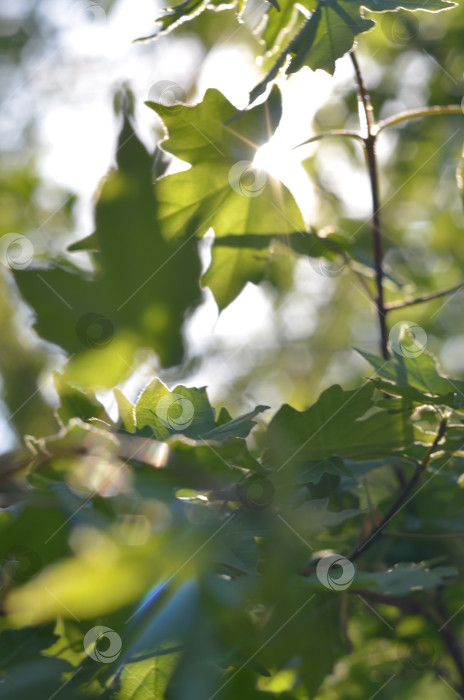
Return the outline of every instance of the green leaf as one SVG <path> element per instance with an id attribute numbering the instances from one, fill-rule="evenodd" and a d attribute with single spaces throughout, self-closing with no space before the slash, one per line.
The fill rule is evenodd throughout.
<path id="1" fill-rule="evenodd" d="M 122 422 L 124 429 L 131 433 L 135 433 L 137 429 L 136 422 L 135 406 L 132 403 L 118 388 L 113 391 L 118 407 L 119 418 Z"/>
<path id="2" fill-rule="evenodd" d="M 322 681 L 331 672 L 336 661 L 345 652 L 345 648 L 341 625 L 341 596 L 331 594 L 319 589 L 314 595 L 308 580 L 304 582 L 293 580 L 290 576 L 286 588 L 273 603 L 267 624 L 263 626 L 262 633 L 263 649 L 256 659 L 268 668 L 284 668 L 296 664 L 307 690 L 308 697 L 313 698 Z"/>
<path id="3" fill-rule="evenodd" d="M 73 667 L 65 659 L 55 658 L 44 653 L 56 642 L 57 638 L 53 631 L 53 625 L 34 629 L 27 628 L 20 630 L 3 630 L 0 634 L 1 692 L 2 700 L 16 700 L 33 695 L 37 700 L 48 700 L 57 689 L 64 683 L 59 681 L 63 674 L 73 671 Z M 77 697 L 74 693 L 70 692 L 66 695 L 72 700 Z"/>
<path id="4" fill-rule="evenodd" d="M 386 453 L 412 445 L 419 438 L 429 441 L 429 436 L 416 434 L 410 419 L 410 410 L 406 409 L 402 412 L 391 412 L 387 410 L 380 410 L 364 418 L 367 411 L 375 406 L 373 399 L 374 386 L 367 384 L 359 388 L 346 391 L 336 384 L 323 392 L 315 404 L 303 412 L 298 411 L 288 405 L 284 405 L 273 418 L 268 427 L 267 436 L 270 449 L 270 459 L 274 460 L 282 467 L 290 463 L 299 463 L 309 460 L 327 459 L 335 456 L 365 458 Z"/>
<path id="5" fill-rule="evenodd" d="M 314 70 L 320 68 L 333 75 L 335 68 L 335 61 L 352 48 L 356 36 L 372 28 L 375 24 L 372 20 L 364 19 L 359 6 L 355 3 L 343 0 L 325 0 L 318 2 L 316 9 L 295 38 L 292 43 L 290 52 L 293 57 L 286 71 L 287 75 L 299 70 L 303 65 L 307 65 Z"/>
<path id="6" fill-rule="evenodd" d="M 137 430 L 141 431 L 146 427 L 150 428 L 154 437 L 158 440 L 166 440 L 171 436 L 179 433 L 196 440 L 205 440 L 217 442 L 225 442 L 234 438 L 245 438 L 255 424 L 254 418 L 269 407 L 259 405 L 252 411 L 234 419 L 222 413 L 217 425 L 214 416 L 214 412 L 206 393 L 206 388 L 189 388 L 179 384 L 171 391 L 158 379 L 154 379 L 143 390 L 135 407 L 135 423 Z M 124 410 L 130 411 L 130 407 L 126 406 Z"/>
<path id="7" fill-rule="evenodd" d="M 15 276 L 21 292 L 37 313 L 36 328 L 41 336 L 73 354 L 66 376 L 80 383 L 95 386 L 110 386 L 126 375 L 137 347 L 151 347 L 157 352 L 163 365 L 179 363 L 183 355 L 182 326 L 185 313 L 201 301 L 199 278 L 201 269 L 195 237 L 184 227 L 175 242 L 165 240 L 158 218 L 157 205 L 152 183 L 152 159 L 136 135 L 129 119 L 125 117 L 118 143 L 117 169 L 110 172 L 103 184 L 96 207 L 97 234 L 90 240 L 98 243 L 98 253 L 93 256 L 97 270 L 90 275 L 67 263 L 48 269 L 17 270 Z"/>
<path id="8" fill-rule="evenodd" d="M 353 584 L 357 588 L 365 587 L 388 595 L 397 596 L 406 595 L 412 591 L 431 589 L 448 583 L 449 579 L 457 576 L 458 572 L 454 567 L 437 567 L 429 570 L 424 564 L 408 563 L 398 563 L 387 571 L 371 573 L 365 572 L 357 572 Z"/>
<path id="9" fill-rule="evenodd" d="M 135 663 L 131 663 L 125 666 L 120 678 L 120 689 L 114 697 L 118 700 L 150 700 L 163 698 L 170 678 L 178 660 L 178 654 L 167 654 L 163 655 L 158 655 Z"/>
<path id="10" fill-rule="evenodd" d="M 248 247 L 231 246 L 232 237 L 251 235 L 279 237 L 304 229 L 301 214 L 290 192 L 281 184 L 262 171 L 255 170 L 252 162 L 257 149 L 271 137 L 281 118 L 281 99 L 279 91 L 275 87 L 266 102 L 253 109 L 238 114 L 236 109 L 218 90 L 208 89 L 201 103 L 191 107 L 166 107 L 152 102 L 146 103 L 160 115 L 170 136 L 162 142 L 163 149 L 192 164 L 189 170 L 161 178 L 155 186 L 160 204 L 160 215 L 166 235 L 175 239 L 190 221 L 195 220 L 196 235 L 201 236 L 212 226 L 215 236 L 211 265 L 203 278 L 203 283 L 211 288 L 221 310 L 228 305 L 240 292 L 248 281 L 258 283 L 266 277 L 272 249 L 269 240 L 261 250 Z M 227 242 L 224 247 L 221 240 L 227 236 Z"/>
<path id="11" fill-rule="evenodd" d="M 358 350 L 361 355 L 371 364 L 380 378 L 385 381 L 373 379 L 373 383 L 380 389 L 393 395 L 403 397 L 422 404 L 443 405 L 456 409 L 462 408 L 464 404 L 464 381 L 456 379 L 452 379 L 440 374 L 437 361 L 433 356 L 425 352 L 413 357 L 404 356 L 395 353 L 391 359 L 386 361 L 369 353 Z"/>
<path id="12" fill-rule="evenodd" d="M 221 442 L 226 441 L 233 437 L 244 438 L 248 435 L 255 424 L 254 418 L 261 413 L 269 409 L 269 406 L 259 405 L 252 411 L 236 418 L 220 424 L 205 435 L 203 439 Z"/>
<path id="13" fill-rule="evenodd" d="M 338 512 L 333 512 L 328 510 L 329 498 L 315 499 L 308 501 L 296 509 L 287 513 L 287 518 L 293 525 L 297 531 L 303 535 L 304 533 L 313 534 L 322 532 L 328 528 L 338 525 L 346 520 L 359 515 L 360 511 L 356 509 L 348 509 Z"/>
<path id="14" fill-rule="evenodd" d="M 61 557 L 69 553 L 68 536 L 69 536 L 68 515 L 62 512 L 51 503 L 46 505 L 41 498 L 31 498 L 26 507 L 13 517 L 8 511 L 2 511 L 0 518 L 0 563 L 3 573 L 3 582 L 6 586 L 6 578 L 16 584 L 22 584 L 32 579 L 45 567 Z"/>
<path id="15" fill-rule="evenodd" d="M 141 37 L 136 41 L 145 41 L 168 33 L 184 22 L 190 20 L 194 19 L 207 10 L 212 10 L 217 12 L 234 8 L 235 2 L 229 4 L 220 2 L 222 0 L 184 0 L 181 3 L 165 9 L 161 15 L 157 17 L 156 22 L 158 26 L 153 34 L 146 37 Z"/>
<path id="16" fill-rule="evenodd" d="M 170 442 L 167 466 L 169 473 L 175 476 L 180 487 L 199 490 L 208 489 L 223 489 L 234 487 L 243 476 L 246 469 L 256 471 L 260 465 L 252 458 L 247 449 L 245 441 L 237 439 L 226 443 L 212 445 L 208 443 L 201 445 L 193 445 L 183 441 Z M 232 490 L 231 497 L 236 500 L 236 490 Z"/>
<path id="17" fill-rule="evenodd" d="M 155 438 L 159 440 L 165 440 L 171 435 L 180 433 L 197 440 L 215 427 L 214 413 L 207 396 L 205 387 L 199 388 L 188 388 L 179 384 L 171 391 L 158 379 L 153 379 L 145 388 L 139 398 L 135 408 L 135 412 L 137 429 L 140 430 L 147 426 L 151 429 Z"/>
<path id="18" fill-rule="evenodd" d="M 396 11 L 394 10 L 402 9 L 411 11 L 418 10 L 423 10 L 429 12 L 437 12 L 455 7 L 458 3 L 448 0 L 362 0 L 362 5 L 368 9 L 375 12 Z"/>
<path id="19" fill-rule="evenodd" d="M 333 457 L 329 459 L 316 461 L 307 463 L 306 468 L 303 472 L 298 473 L 295 479 L 296 483 L 304 484 L 307 483 L 318 483 L 324 474 L 332 474 L 336 476 L 352 476 L 352 471 L 344 464 L 343 460 L 338 457 Z"/>
<path id="20" fill-rule="evenodd" d="M 84 392 L 77 388 L 72 386 L 66 382 L 63 376 L 56 371 L 53 375 L 55 387 L 60 399 L 60 405 L 56 411 L 56 414 L 61 424 L 66 425 L 73 418 L 79 418 L 84 421 L 88 421 L 92 418 L 96 418 L 111 423 L 111 421 L 102 405 L 96 398 L 94 392 L 90 391 Z"/>
<path id="21" fill-rule="evenodd" d="M 91 619 L 111 612 L 138 600 L 161 574 L 163 569 L 161 553 L 164 542 L 162 538 L 151 539 L 149 544 L 141 546 L 120 546 L 113 540 L 100 533 L 93 549 L 86 543 L 87 549 L 77 556 L 56 561 L 41 572 L 38 576 L 21 587 L 11 592 L 6 602 L 6 608 L 13 626 L 36 625 L 53 620 L 59 616 L 66 618 Z"/>
<path id="22" fill-rule="evenodd" d="M 278 14 L 271 6 L 268 10 L 268 20 L 263 33 L 263 40 L 268 50 L 273 54 L 280 50 L 280 55 L 266 77 L 250 92 L 250 103 L 266 90 L 267 85 L 277 77 L 278 73 L 289 57 L 292 57 L 285 70 L 287 76 L 297 71 L 306 64 L 313 70 L 322 69 L 333 75 L 335 68 L 335 62 L 353 48 L 357 36 L 375 26 L 374 20 L 364 18 L 362 8 L 377 12 L 393 11 L 402 8 L 408 10 L 420 9 L 433 12 L 453 8 L 457 3 L 441 0 L 371 0 L 366 2 L 357 0 L 318 0 L 316 6 L 306 1 L 299 7 L 294 0 L 282 3 L 282 11 Z M 300 17 L 301 7 L 311 10 L 311 14 L 295 32 Z M 290 39 L 283 51 L 281 46 Z"/>

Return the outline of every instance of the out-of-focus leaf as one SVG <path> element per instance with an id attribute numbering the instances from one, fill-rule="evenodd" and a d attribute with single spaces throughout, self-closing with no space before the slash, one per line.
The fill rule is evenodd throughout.
<path id="1" fill-rule="evenodd" d="M 274 89 L 265 103 L 237 115 L 237 111 L 218 90 L 208 89 L 201 103 L 192 107 L 166 106 L 149 102 L 149 106 L 160 115 L 170 135 L 162 143 L 163 149 L 192 164 L 191 169 L 160 179 L 156 185 L 164 231 L 174 239 L 194 217 L 197 236 L 202 236 L 211 226 L 215 231 L 212 262 L 203 279 L 204 284 L 210 287 L 221 310 L 240 293 L 248 280 L 256 284 L 265 278 L 271 252 L 269 245 L 260 250 L 230 246 L 231 236 L 260 235 L 281 237 L 304 228 L 301 214 L 290 192 L 281 184 L 253 166 L 253 159 L 259 147 L 271 137 L 281 118 L 281 98 L 278 90 Z M 221 239 L 226 236 L 230 238 L 227 247 L 223 247 Z"/>
<path id="2" fill-rule="evenodd" d="M 53 631 L 53 626 L 48 626 L 35 629 L 3 630 L 0 634 L 0 652 L 1 692 L 2 699 L 9 700 L 16 700 L 30 696 L 32 684 L 34 688 L 33 695 L 38 700 L 48 700 L 61 686 L 60 678 L 63 674 L 73 672 L 73 667 L 63 659 L 48 656 L 44 652 L 56 642 L 57 638 Z M 67 696 L 72 700 L 77 697 L 70 691 Z"/>
<path id="3" fill-rule="evenodd" d="M 164 543 L 161 539 L 157 541 L 152 540 L 150 547 L 144 546 L 120 547 L 108 538 L 101 536 L 92 544 L 89 540 L 87 549 L 82 555 L 56 562 L 43 571 L 39 576 L 11 593 L 5 604 L 11 620 L 15 626 L 35 625 L 50 621 L 58 617 L 88 619 L 107 613 L 134 602 L 143 595 L 152 582 L 162 574 L 161 548 Z"/>
<path id="4" fill-rule="evenodd" d="M 137 428 L 136 424 L 135 407 L 132 403 L 119 389 L 115 389 L 114 394 L 118 407 L 119 417 L 122 422 L 125 429 L 126 430 L 131 433 L 135 433 Z"/>
<path id="5" fill-rule="evenodd" d="M 164 365 L 177 364 L 183 357 L 182 325 L 186 312 L 200 302 L 201 296 L 199 285 L 200 265 L 195 238 L 184 226 L 175 242 L 166 240 L 158 220 L 157 205 L 152 183 L 152 159 L 137 136 L 129 119 L 125 117 L 118 143 L 116 170 L 111 171 L 103 183 L 96 207 L 96 218 L 98 251 L 95 255 L 96 273 L 89 275 L 67 264 L 49 269 L 36 270 L 31 268 L 16 271 L 15 277 L 21 292 L 37 313 L 36 328 L 42 337 L 59 345 L 73 355 L 67 376 L 95 386 L 110 386 L 126 374 L 136 348 L 142 346 L 153 347 Z"/>
<path id="6" fill-rule="evenodd" d="M 319 589 L 316 593 L 308 583 L 290 581 L 287 590 L 281 594 L 280 599 L 276 601 L 268 622 L 262 629 L 263 650 L 256 658 L 266 667 L 284 668 L 291 659 L 295 659 L 298 673 L 304 681 L 309 697 L 314 697 L 322 681 L 331 671 L 336 661 L 345 651 L 340 619 L 341 596 L 324 592 Z M 291 645 L 287 644 L 289 639 L 293 640 Z"/>
<path id="7" fill-rule="evenodd" d="M 56 413 L 62 425 L 66 425 L 72 418 L 79 418 L 85 422 L 92 418 L 98 418 L 111 424 L 111 421 L 102 405 L 96 398 L 92 391 L 83 392 L 79 389 L 68 384 L 60 373 L 54 372 L 54 384 L 60 400 L 60 406 L 57 408 Z"/>
<path id="8" fill-rule="evenodd" d="M 413 591 L 430 589 L 447 583 L 459 574 L 454 567 L 437 567 L 430 569 L 421 564 L 411 563 L 398 563 L 387 571 L 371 573 L 357 571 L 353 584 L 357 588 L 366 588 L 389 595 L 406 595 Z"/>
<path id="9" fill-rule="evenodd" d="M 339 524 L 355 516 L 359 515 L 360 511 L 356 509 L 348 509 L 338 512 L 333 512 L 328 510 L 329 498 L 318 499 L 310 500 L 291 512 L 287 513 L 286 517 L 294 526 L 297 532 L 303 535 L 306 533 L 316 533 L 324 531 L 326 529 Z"/>
<path id="10" fill-rule="evenodd" d="M 46 504 L 39 498 L 29 500 L 27 508 L 23 507 L 16 516 L 3 510 L 0 519 L 0 564 L 2 568 L 3 582 L 8 589 L 7 579 L 15 584 L 20 585 L 34 578 L 46 566 L 69 553 L 68 537 L 69 533 L 68 516 L 57 507 L 53 507 L 53 503 Z"/>
<path id="11" fill-rule="evenodd" d="M 124 667 L 120 680 L 120 688 L 114 697 L 117 700 L 153 700 L 153 698 L 161 699 L 164 695 L 167 685 L 178 660 L 178 654 L 165 654 L 161 655 L 156 655 L 139 662 L 131 663 Z"/>
<path id="12" fill-rule="evenodd" d="M 295 479 L 296 483 L 318 483 L 324 474 L 332 474 L 336 476 L 351 476 L 352 473 L 348 467 L 344 464 L 343 460 L 337 457 L 333 457 L 329 459 L 311 462 L 306 465 L 306 469 L 302 472 L 298 473 Z"/>

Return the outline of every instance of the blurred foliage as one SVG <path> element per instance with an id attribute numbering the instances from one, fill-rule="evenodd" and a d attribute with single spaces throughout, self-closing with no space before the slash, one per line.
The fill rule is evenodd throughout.
<path id="1" fill-rule="evenodd" d="M 289 74 L 305 64 L 330 70 L 359 36 L 359 51 L 376 118 L 384 121 L 377 148 L 391 358 L 377 358 L 376 264 L 372 246 L 369 187 L 360 145 L 354 138 L 326 138 L 301 150 L 315 196 L 310 225 L 304 221 L 292 192 L 253 163 L 256 152 L 281 127 L 282 92 L 274 85 L 265 101 L 240 113 L 219 90 L 209 89 L 194 106 L 148 99 L 166 129 L 159 146 L 151 150 L 138 132 L 136 95 L 119 89 L 113 102 L 120 130 L 114 165 L 99 186 L 95 200 L 95 231 L 76 242 L 75 197 L 42 180 L 36 163 L 35 114 L 17 120 L 17 141 L 6 145 L 1 181 L 0 294 L 0 370 L 6 417 L 24 444 L 0 456 L 0 687 L 5 700 L 97 697 L 124 700 L 233 700 L 331 700 L 335 698 L 445 698 L 464 692 L 462 601 L 464 427 L 462 363 L 462 178 L 462 6 L 443 13 L 371 12 L 398 8 L 396 3 L 319 2 L 300 28 L 294 3 L 233 6 L 188 1 L 165 13 L 158 29 L 201 40 L 205 53 L 236 30 L 236 43 L 264 56 L 263 76 L 284 47 L 294 57 L 281 65 Z M 256 284 L 273 308 L 271 341 L 260 349 L 246 346 L 233 367 L 233 352 L 213 340 L 202 357 L 191 354 L 184 326 L 205 299 L 201 284 L 209 286 L 220 310 L 233 307 Z M 38 1 L 7 20 L 0 42 L 13 74 L 21 76 L 61 33 Z M 314 132 L 358 129 L 356 85 L 340 81 L 314 119 Z M 220 384 L 227 408 L 213 409 L 206 388 L 186 386 L 188 376 L 220 358 L 229 360 Z M 385 120 L 405 110 L 452 103 L 455 111 L 385 125 Z M 139 373 L 146 358 L 160 369 L 132 402 L 126 387 L 141 386 Z M 77 2 L 73 11 L 96 18 L 112 12 L 112 3 Z M 438 11 L 445 3 L 425 0 L 407 7 Z M 211 262 L 203 239 L 214 230 Z M 407 307 L 401 304 L 424 295 L 433 297 Z M 161 379 L 179 377 L 171 390 Z M 261 396 L 272 395 L 270 411 Z"/>

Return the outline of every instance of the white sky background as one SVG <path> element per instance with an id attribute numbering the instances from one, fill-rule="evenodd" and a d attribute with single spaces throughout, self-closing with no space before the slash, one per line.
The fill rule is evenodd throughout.
<path id="1" fill-rule="evenodd" d="M 113 161 L 117 132 L 117 121 L 113 115 L 112 99 L 116 87 L 127 81 L 136 96 L 136 129 L 149 149 L 153 149 L 157 138 L 154 129 L 159 126 L 155 114 L 144 105 L 153 84 L 161 80 L 169 80 L 188 87 L 193 75 L 198 75 L 198 100 L 208 87 L 217 87 L 240 109 L 246 106 L 250 89 L 258 82 L 260 74 L 247 47 L 236 43 L 238 36 L 221 37 L 220 45 L 203 61 L 203 47 L 194 36 L 194 24 L 190 39 L 178 39 L 174 33 L 148 44 L 133 44 L 133 39 L 152 33 L 161 6 L 151 0 L 118 0 L 107 17 L 99 6 L 85 0 L 43 0 L 41 7 L 59 28 L 58 42 L 40 61 L 30 60 L 25 83 L 13 85 L 3 118 L 13 134 L 15 117 L 25 109 L 37 110 L 38 170 L 46 182 L 74 191 L 79 197 L 76 237 L 82 238 L 92 232 L 93 192 Z M 218 362 L 204 362 L 199 373 L 187 379 L 189 384 L 209 385 L 211 399 L 224 385 L 224 379 L 242 371 L 249 355 L 247 347 L 269 348 L 276 339 L 271 301 L 260 288 L 249 284 L 237 300 L 218 317 L 216 304 L 207 289 L 205 303 L 187 327 L 187 336 L 193 353 L 206 352 L 210 344 L 224 347 L 223 359 Z M 306 68 L 282 84 L 284 113 L 281 125 L 271 143 L 260 152 L 260 164 L 274 175 L 276 166 L 282 179 L 293 192 L 309 222 L 315 205 L 309 180 L 299 161 L 318 146 L 290 152 L 291 147 L 311 136 L 311 121 L 316 111 L 335 90 L 352 81 L 352 66 L 347 58 L 338 63 L 334 79 L 320 70 L 315 73 Z M 302 261 L 296 275 L 298 293 L 285 310 L 292 322 L 289 332 L 300 327 L 307 334 L 315 322 L 307 310 L 317 308 L 317 298 L 330 292 L 332 281 L 317 274 L 311 266 Z M 334 188 L 339 195 L 343 190 L 345 203 L 353 216 L 368 215 L 369 197 L 359 196 L 360 190 L 368 187 L 367 177 L 361 172 L 357 172 L 335 153 L 337 166 L 331 173 Z M 268 386 L 269 395 L 250 397 L 250 404 L 273 402 L 273 389 Z M 368 79 L 375 84 L 375 68 L 367 66 Z M 140 387 L 140 377 L 127 385 L 131 392 Z M 19 15 L 22 2 L 10 9 Z"/>

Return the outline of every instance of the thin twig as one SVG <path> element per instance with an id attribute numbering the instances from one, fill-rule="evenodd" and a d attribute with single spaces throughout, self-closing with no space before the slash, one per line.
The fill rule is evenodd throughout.
<path id="1" fill-rule="evenodd" d="M 384 532 L 384 536 L 388 536 L 400 538 L 422 540 L 436 540 L 443 539 L 441 540 L 460 538 L 464 538 L 464 533 L 416 533 L 406 532 L 392 531 Z"/>
<path id="2" fill-rule="evenodd" d="M 307 140 L 291 148 L 291 151 L 301 147 L 322 139 L 330 137 L 343 137 L 352 138 L 357 140 L 364 144 L 364 139 L 360 133 L 355 131 L 341 129 L 339 130 L 332 130 L 324 132 L 320 134 L 315 135 L 311 137 Z"/>
<path id="3" fill-rule="evenodd" d="M 412 477 L 406 484 L 389 510 L 380 523 L 369 536 L 354 551 L 349 558 L 352 562 L 355 560 L 371 546 L 376 540 L 383 530 L 399 511 L 409 496 L 414 490 L 418 482 L 429 463 L 431 457 L 437 448 L 440 441 L 446 433 L 447 425 L 447 420 L 445 417 L 441 422 L 436 436 L 420 463 L 418 463 Z"/>
<path id="4" fill-rule="evenodd" d="M 444 106 L 434 106 L 417 109 L 408 110 L 381 121 L 376 125 L 375 134 L 378 135 L 382 130 L 403 122 L 427 116 L 455 114 L 463 114 L 463 108 L 459 105 L 448 105 Z"/>
<path id="5" fill-rule="evenodd" d="M 417 304 L 423 303 L 431 300 L 439 298 L 458 291 L 464 289 L 464 285 L 462 283 L 458 285 L 448 289 L 437 292 L 432 292 L 409 300 L 387 303 L 385 305 L 385 310 L 390 311 L 400 309 Z"/>

